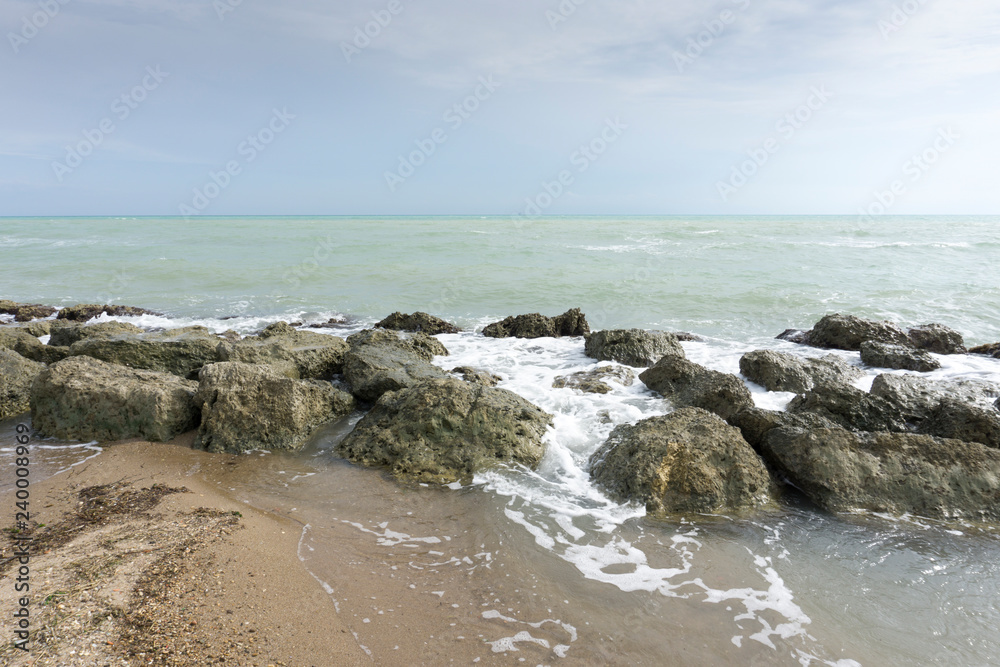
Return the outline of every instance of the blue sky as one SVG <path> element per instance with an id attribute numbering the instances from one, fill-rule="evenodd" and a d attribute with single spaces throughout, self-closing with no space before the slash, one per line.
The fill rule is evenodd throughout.
<path id="1" fill-rule="evenodd" d="M 717 2 L 629 0 L 336 0 L 5 0 L 0 6 L 0 90 L 0 215 L 497 214 L 894 214 L 998 214 L 997 162 L 1000 148 L 1000 5 L 993 0 L 856 1 L 724 0 Z"/>

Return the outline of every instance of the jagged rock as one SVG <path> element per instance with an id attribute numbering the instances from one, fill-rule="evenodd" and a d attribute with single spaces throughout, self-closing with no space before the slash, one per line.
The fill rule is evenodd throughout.
<path id="1" fill-rule="evenodd" d="M 988 519 L 1000 519 L 1000 451 L 979 444 L 908 433 L 861 433 L 838 429 L 817 429 L 775 428 L 767 436 L 765 448 L 769 460 L 812 500 L 829 511 L 841 512 L 859 509 L 896 514 L 907 513 L 925 517 Z"/>
<path id="2" fill-rule="evenodd" d="M 776 336 L 776 339 L 801 344 L 808 344 L 808 331 L 797 329 L 787 329 L 780 334 Z"/>
<path id="3" fill-rule="evenodd" d="M 30 390 L 32 382 L 46 368 L 44 364 L 32 361 L 11 350 L 4 348 L 0 348 L 0 421 L 29 411 Z"/>
<path id="4" fill-rule="evenodd" d="M 485 327 L 482 332 L 485 337 L 502 338 L 512 337 L 530 339 L 544 337 L 583 336 L 591 332 L 585 317 L 579 309 L 571 309 L 562 315 L 552 318 L 536 313 L 509 317 L 500 322 L 493 323 Z"/>
<path id="5" fill-rule="evenodd" d="M 946 397 L 932 410 L 927 419 L 919 425 L 919 432 L 943 438 L 948 438 L 978 443 L 996 449 L 1000 449 L 1000 413 L 992 409 L 985 409 Z"/>
<path id="6" fill-rule="evenodd" d="M 56 312 L 56 308 L 39 304 L 30 304 L 18 303 L 8 300 L 0 300 L 0 314 L 13 315 L 16 322 L 28 322 L 33 320 L 47 318 Z"/>
<path id="7" fill-rule="evenodd" d="M 641 373 L 639 377 L 648 387 L 660 393 L 676 407 L 699 407 L 714 413 L 726 420 L 741 410 L 753 406 L 753 401 L 749 390 L 741 379 L 733 375 L 711 370 L 680 357 L 669 355 L 659 360 L 654 366 Z"/>
<path id="8" fill-rule="evenodd" d="M 790 354 L 767 350 L 757 350 L 745 354 L 740 361 L 740 370 L 748 379 L 764 387 L 769 391 L 803 393 L 818 384 L 839 383 L 849 383 L 863 376 L 863 372 L 835 355 L 828 355 L 822 358 L 803 359 Z"/>
<path id="9" fill-rule="evenodd" d="M 882 374 L 875 378 L 870 393 L 887 400 L 897 409 L 908 423 L 917 424 L 928 418 L 942 401 L 948 398 L 986 408 L 993 397 L 1000 396 L 1000 385 L 976 379 L 938 381 L 928 378 L 910 375 Z"/>
<path id="10" fill-rule="evenodd" d="M 67 353 L 66 348 L 46 345 L 40 342 L 38 337 L 32 335 L 20 327 L 0 327 L 0 349 L 9 349 L 28 359 L 42 363 L 54 363 L 66 357 Z"/>
<path id="11" fill-rule="evenodd" d="M 590 459 L 591 478 L 615 500 L 643 502 L 649 512 L 656 514 L 684 512 L 729 512 L 749 509 L 769 502 L 771 498 L 771 480 L 761 460 L 737 430 L 715 415 L 699 408 L 684 408 L 666 416 L 647 419 L 633 425 L 619 425 Z"/>
<path id="12" fill-rule="evenodd" d="M 460 329 L 454 325 L 440 318 L 419 311 L 412 314 L 406 314 L 395 312 L 376 324 L 374 327 L 400 331 L 421 332 L 430 335 L 459 333 Z"/>
<path id="13" fill-rule="evenodd" d="M 132 324 L 115 321 L 109 321 L 91 325 L 79 324 L 72 324 L 57 327 L 51 330 L 49 345 L 60 346 L 69 346 L 78 341 L 86 338 L 107 337 L 122 334 L 142 334 L 144 330 Z"/>
<path id="14" fill-rule="evenodd" d="M 787 411 L 797 414 L 809 412 L 825 418 L 842 427 L 853 430 L 879 432 L 906 432 L 908 428 L 898 409 L 886 399 L 870 394 L 850 385 L 827 384 L 817 386 L 804 394 L 798 395 L 788 404 Z"/>
<path id="15" fill-rule="evenodd" d="M 351 413 L 355 406 L 354 397 L 329 383 L 316 380 L 296 380 L 283 376 L 268 365 L 222 362 L 205 366 L 201 371 L 195 402 L 200 408 L 202 417 L 195 445 L 213 452 L 224 451 L 238 453 L 253 450 L 284 450 L 301 448 L 318 425 Z"/>
<path id="16" fill-rule="evenodd" d="M 669 333 L 633 329 L 629 330 L 605 330 L 586 335 L 585 350 L 586 356 L 602 361 L 614 361 L 636 367 L 646 368 L 651 366 L 664 356 L 672 355 L 684 358 L 685 354 L 675 335 Z"/>
<path id="17" fill-rule="evenodd" d="M 807 334 L 806 344 L 816 347 L 860 351 L 862 341 L 870 341 L 907 346 L 909 340 L 905 332 L 891 322 L 878 322 L 838 313 L 822 317 Z"/>
<path id="18" fill-rule="evenodd" d="M 940 368 L 941 364 L 928 353 L 924 351 L 900 345 L 886 344 L 873 341 L 866 341 L 861 344 L 861 359 L 864 364 L 874 367 L 929 372 Z"/>
<path id="19" fill-rule="evenodd" d="M 741 411 L 728 420 L 731 425 L 739 428 L 744 438 L 754 450 L 763 455 L 765 451 L 764 447 L 768 433 L 775 428 L 786 427 L 805 429 L 838 428 L 836 424 L 827 419 L 816 414 L 806 412 L 799 414 L 795 414 L 784 411 L 775 411 L 752 407 Z"/>
<path id="20" fill-rule="evenodd" d="M 197 384 L 167 373 L 132 369 L 86 357 L 71 357 L 54 364 L 38 375 L 31 388 L 31 413 L 33 426 L 43 434 L 62 439 L 111 441 L 135 437 L 156 441 L 166 441 L 198 425 L 198 412 L 193 399 Z"/>
<path id="21" fill-rule="evenodd" d="M 70 320 L 84 322 L 104 314 L 111 316 L 162 315 L 156 312 L 137 307 L 118 305 L 80 304 L 64 308 L 58 312 L 57 319 Z"/>
<path id="22" fill-rule="evenodd" d="M 470 383 L 454 378 L 428 380 L 400 390 L 385 393 L 338 447 L 338 451 L 351 461 L 362 465 L 389 467 L 394 475 L 423 482 L 449 483 L 456 481 L 469 482 L 476 473 L 501 463 L 515 463 L 534 468 L 545 452 L 543 437 L 552 419 L 550 415 L 512 392 Z"/>
<path id="23" fill-rule="evenodd" d="M 585 393 L 607 394 L 613 391 L 613 387 L 603 380 L 612 379 L 624 386 L 631 386 L 634 382 L 636 375 L 631 369 L 620 366 L 603 366 L 592 370 L 579 372 L 566 376 L 559 376 L 554 379 L 553 388 L 569 388 L 578 389 Z"/>
<path id="24" fill-rule="evenodd" d="M 225 340 L 218 345 L 218 357 L 220 361 L 229 361 L 272 366 L 279 373 L 293 379 L 312 379 L 331 380 L 337 374 L 341 373 L 348 344 L 344 339 L 329 335 L 296 330 L 282 321 L 271 325 L 258 335 L 238 340 Z"/>
<path id="25" fill-rule="evenodd" d="M 978 346 L 969 349 L 969 354 L 977 354 L 991 356 L 1000 359 L 1000 342 L 996 343 Z"/>
<path id="26" fill-rule="evenodd" d="M 139 334 L 122 334 L 105 337 L 85 338 L 71 345 L 68 353 L 73 356 L 86 356 L 125 366 L 171 373 L 179 376 L 194 379 L 204 365 L 219 361 L 219 339 L 205 327 L 195 326 L 164 331 Z"/>
<path id="27" fill-rule="evenodd" d="M 449 378 L 448 374 L 430 362 L 433 357 L 447 355 L 448 351 L 439 341 L 420 332 L 409 337 L 402 337 L 394 331 L 383 329 L 371 329 L 350 336 L 347 340 L 349 348 L 344 358 L 343 373 L 355 396 L 364 401 L 375 402 L 384 392 L 402 389 L 424 380 Z"/>
<path id="28" fill-rule="evenodd" d="M 478 369 L 470 367 L 458 367 L 451 369 L 451 373 L 460 375 L 466 382 L 477 384 L 488 387 L 495 387 L 502 379 L 500 376 Z"/>
<path id="29" fill-rule="evenodd" d="M 910 344 L 915 348 L 939 354 L 963 354 L 967 353 L 962 334 L 955 330 L 937 323 L 933 323 L 909 329 L 908 336 Z"/>

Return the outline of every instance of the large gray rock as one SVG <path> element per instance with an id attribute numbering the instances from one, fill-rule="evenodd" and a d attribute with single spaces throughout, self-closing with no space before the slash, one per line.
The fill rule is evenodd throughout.
<path id="1" fill-rule="evenodd" d="M 193 399 L 197 384 L 167 373 L 132 369 L 86 357 L 71 357 L 52 365 L 37 376 L 31 388 L 31 412 L 33 426 L 43 434 L 62 439 L 111 441 L 136 437 L 154 441 L 166 441 L 198 425 L 198 412 Z"/>
<path id="2" fill-rule="evenodd" d="M 891 322 L 866 320 L 855 316 L 836 313 L 822 317 L 808 333 L 805 342 L 814 347 L 859 351 L 862 342 L 870 340 L 878 342 L 902 345 L 907 345 L 909 340 L 905 332 Z"/>
<path id="3" fill-rule="evenodd" d="M 588 371 L 583 371 L 564 376 L 556 377 L 553 382 L 553 388 L 570 388 L 577 389 L 585 393 L 607 394 L 613 391 L 613 387 L 604 380 L 611 379 L 624 386 L 631 386 L 634 382 L 636 375 L 631 369 L 621 366 L 604 366 Z"/>
<path id="4" fill-rule="evenodd" d="M 584 314 L 578 309 L 572 309 L 561 315 L 553 318 L 536 313 L 509 317 L 501 321 L 486 326 L 482 333 L 485 337 L 502 338 L 512 337 L 530 339 L 545 337 L 583 336 L 591 332 Z"/>
<path id="5" fill-rule="evenodd" d="M 1000 449 L 1000 414 L 994 409 L 985 409 L 946 397 L 932 410 L 927 419 L 919 425 L 918 430 L 922 433 L 939 437 L 963 440 L 969 442 L 976 442 L 995 449 Z"/>
<path id="6" fill-rule="evenodd" d="M 419 311 L 412 314 L 404 314 L 400 312 L 395 312 L 377 323 L 374 327 L 400 331 L 415 332 L 421 332 L 428 335 L 449 334 L 459 333 L 460 329 L 454 325 L 440 318 Z"/>
<path id="7" fill-rule="evenodd" d="M 787 407 L 788 411 L 797 414 L 809 412 L 820 416 L 844 428 L 862 431 L 873 431 L 904 432 L 908 430 L 906 422 L 898 409 L 889 401 L 849 385 L 828 384 L 816 386 L 811 390 L 794 398 Z"/>
<path id="8" fill-rule="evenodd" d="M 967 351 L 962 334 L 955 330 L 937 323 L 933 323 L 909 329 L 908 336 L 910 344 L 915 348 L 939 354 L 965 354 Z"/>
<path id="9" fill-rule="evenodd" d="M 515 463 L 534 468 L 545 452 L 543 437 L 552 417 L 513 392 L 448 378 L 429 380 L 404 389 L 385 393 L 338 447 L 339 452 L 353 462 L 368 466 L 388 467 L 394 475 L 423 482 L 448 483 L 456 481 L 468 482 L 478 472 L 503 463 Z"/>
<path id="10" fill-rule="evenodd" d="M 887 344 L 873 341 L 865 341 L 860 345 L 861 360 L 865 365 L 873 367 L 928 372 L 941 368 L 941 364 L 927 352 L 902 345 Z"/>
<path id="11" fill-rule="evenodd" d="M 349 346 L 345 340 L 336 336 L 296 330 L 288 326 L 282 327 L 283 322 L 270 326 L 259 335 L 236 341 L 225 341 L 218 344 L 218 359 L 224 361 L 270 365 L 280 373 L 294 379 L 314 379 L 331 380 L 337 374 L 342 373 L 344 358 Z"/>
<path id="12" fill-rule="evenodd" d="M 0 348 L 0 420 L 29 411 L 30 389 L 33 381 L 47 367 L 43 364 L 29 360 L 17 353 L 4 348 Z"/>
<path id="13" fill-rule="evenodd" d="M 796 414 L 785 411 L 775 411 L 754 407 L 740 411 L 728 420 L 730 424 L 740 429 L 745 440 L 750 444 L 752 448 L 767 459 L 765 448 L 767 435 L 774 429 L 784 427 L 804 429 L 838 428 L 837 424 L 816 414 L 807 412 Z"/>
<path id="14" fill-rule="evenodd" d="M 50 333 L 49 345 L 58 346 L 70 346 L 80 340 L 89 338 L 108 337 L 123 334 L 143 334 L 144 330 L 130 323 L 115 321 L 109 321 L 89 325 L 73 323 L 51 328 Z"/>
<path id="15" fill-rule="evenodd" d="M 763 386 L 769 391 L 776 391 L 802 393 L 819 384 L 839 383 L 844 384 L 849 383 L 863 376 L 863 371 L 849 364 L 841 358 L 831 354 L 821 358 L 804 359 L 790 354 L 767 350 L 757 350 L 745 354 L 740 361 L 740 370 L 749 380 Z"/>
<path id="16" fill-rule="evenodd" d="M 56 312 L 56 308 L 39 304 L 31 304 L 19 303 L 8 300 L 0 300 L 0 314 L 4 314 L 13 315 L 16 322 L 27 322 L 38 319 L 47 318 Z"/>
<path id="17" fill-rule="evenodd" d="M 980 380 L 971 379 L 942 381 L 913 375 L 883 374 L 875 378 L 870 393 L 885 399 L 895 406 L 907 422 L 915 425 L 929 418 L 942 401 L 949 399 L 987 408 L 995 397 L 1000 397 L 1000 385 Z"/>
<path id="18" fill-rule="evenodd" d="M 219 361 L 219 347 L 220 339 L 204 327 L 196 326 L 165 331 L 140 334 L 122 334 L 105 337 L 86 338 L 75 343 L 69 348 L 70 356 L 86 356 L 125 366 L 171 373 L 182 377 L 194 379 L 204 365 Z"/>
<path id="19" fill-rule="evenodd" d="M 67 307 L 60 310 L 56 318 L 60 319 L 84 322 L 104 314 L 111 316 L 122 316 L 157 315 L 162 314 L 156 312 L 137 307 L 118 305 L 80 304 L 73 306 Z"/>
<path id="20" fill-rule="evenodd" d="M 67 356 L 67 349 L 43 344 L 38 338 L 21 327 L 0 327 L 0 349 L 9 349 L 31 360 L 47 364 L 57 362 Z"/>
<path id="21" fill-rule="evenodd" d="M 756 507 L 770 501 L 772 484 L 763 463 L 737 430 L 712 413 L 696 408 L 684 408 L 668 415 L 644 420 L 634 425 L 617 425 L 608 439 L 590 459 L 591 478 L 615 500 L 643 502 L 649 512 L 656 514 L 684 512 L 732 512 Z"/>
<path id="22" fill-rule="evenodd" d="M 614 361 L 636 367 L 645 368 L 650 367 L 663 357 L 669 355 L 685 357 L 684 351 L 675 335 L 658 331 L 646 331 L 638 329 L 629 330 L 605 330 L 586 335 L 585 350 L 586 356 L 602 361 Z"/>
<path id="23" fill-rule="evenodd" d="M 975 443 L 936 438 L 927 435 L 896 433 L 860 433 L 839 429 L 816 429 L 776 428 L 768 434 L 765 448 L 769 460 L 812 500 L 829 511 L 842 512 L 859 509 L 896 514 L 909 513 L 924 517 L 986 519 L 1000 519 L 1000 451 Z"/>
<path id="24" fill-rule="evenodd" d="M 329 382 L 313 380 L 295 380 L 282 375 L 267 365 L 222 362 L 205 366 L 201 371 L 195 401 L 201 411 L 201 421 L 195 445 L 213 452 L 225 451 L 236 453 L 252 450 L 279 450 L 298 449 L 304 444 L 315 428 L 321 424 L 350 413 L 356 405 L 350 394 L 335 387 Z"/>
<path id="25" fill-rule="evenodd" d="M 344 358 L 343 373 L 355 396 L 364 401 L 373 402 L 386 392 L 402 389 L 425 380 L 448 378 L 448 373 L 430 363 L 432 357 L 448 355 L 448 351 L 438 340 L 421 333 L 406 337 L 386 329 L 371 329 L 350 336 L 347 341 L 349 348 Z"/>
<path id="26" fill-rule="evenodd" d="M 753 401 L 749 390 L 741 379 L 736 376 L 708 369 L 684 358 L 668 355 L 659 360 L 654 366 L 641 373 L 639 377 L 648 387 L 660 393 L 676 407 L 699 407 L 719 415 L 724 419 L 728 419 L 743 409 L 753 407 Z"/>

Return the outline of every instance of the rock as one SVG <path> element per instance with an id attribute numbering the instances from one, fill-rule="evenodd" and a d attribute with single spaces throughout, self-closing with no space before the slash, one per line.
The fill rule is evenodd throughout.
<path id="1" fill-rule="evenodd" d="M 643 368 L 650 367 L 663 357 L 669 355 L 684 357 L 685 353 L 675 336 L 669 333 L 633 329 L 629 330 L 605 330 L 586 335 L 585 350 L 586 356 L 602 361 L 616 361 L 620 363 Z"/>
<path id="2" fill-rule="evenodd" d="M 809 332 L 804 330 L 794 329 L 787 329 L 777 336 L 776 339 L 783 340 L 799 344 L 808 344 L 809 337 L 808 336 Z"/>
<path id="3" fill-rule="evenodd" d="M 130 367 L 171 373 L 186 378 L 197 378 L 198 371 L 205 365 L 219 361 L 219 339 L 205 327 L 195 326 L 164 331 L 139 334 L 120 334 L 106 337 L 86 338 L 71 345 L 68 353 L 73 356 L 88 356 L 108 362 Z"/>
<path id="4" fill-rule="evenodd" d="M 55 313 L 57 309 L 52 307 L 39 304 L 28 304 L 18 303 L 7 300 L 0 300 L 0 314 L 14 315 L 16 322 L 28 322 L 33 320 L 46 318 Z"/>
<path id="5" fill-rule="evenodd" d="M 918 424 L 929 417 L 943 400 L 950 398 L 959 401 L 984 407 L 988 405 L 993 398 L 1000 396 L 1000 385 L 980 380 L 939 381 L 928 378 L 910 375 L 882 374 L 875 378 L 870 393 L 887 400 L 900 412 L 904 420 L 911 424 Z"/>
<path id="6" fill-rule="evenodd" d="M 503 463 L 521 464 L 533 468 L 540 462 L 545 450 L 543 438 L 552 416 L 512 392 L 465 382 L 454 378 L 428 380 L 400 390 L 385 393 L 338 447 L 338 451 L 351 461 L 362 465 L 389 467 L 394 475 L 423 482 L 448 483 L 458 481 L 469 482 L 476 473 Z"/>
<path id="7" fill-rule="evenodd" d="M 711 370 L 680 357 L 668 355 L 659 360 L 654 366 L 641 373 L 639 377 L 648 387 L 660 393 L 676 407 L 699 407 L 714 413 L 726 420 L 741 410 L 753 406 L 753 401 L 750 393 L 744 382 L 736 376 Z"/>
<path id="8" fill-rule="evenodd" d="M 978 346 L 969 349 L 969 354 L 978 354 L 990 356 L 997 358 L 1000 358 L 1000 342 L 996 343 Z"/>
<path id="9" fill-rule="evenodd" d="M 838 314 L 824 316 L 808 333 L 806 343 L 815 347 L 859 351 L 864 340 L 899 345 L 907 345 L 909 340 L 906 334 L 892 322 L 880 322 L 868 320 L 849 315 Z"/>
<path id="10" fill-rule="evenodd" d="M 607 394 L 613 391 L 613 387 L 603 381 L 608 378 L 612 379 L 624 386 L 631 386 L 634 382 L 636 375 L 631 369 L 620 366 L 603 366 L 592 370 L 579 372 L 566 376 L 559 376 L 554 379 L 553 388 L 569 388 L 578 389 L 585 393 Z"/>
<path id="11" fill-rule="evenodd" d="M 765 444 L 768 433 L 775 428 L 787 427 L 804 429 L 839 428 L 836 424 L 816 414 L 806 412 L 799 414 L 795 414 L 784 411 L 774 411 L 753 407 L 741 411 L 728 420 L 731 425 L 739 428 L 744 438 L 754 450 L 763 455 L 765 454 Z"/>
<path id="12" fill-rule="evenodd" d="M 57 346 L 70 346 L 76 342 L 87 338 L 108 337 L 120 334 L 142 334 L 144 330 L 132 324 L 118 321 L 109 321 L 91 325 L 79 324 L 72 324 L 51 329 L 49 344 Z"/>
<path id="13" fill-rule="evenodd" d="M 764 387 L 769 391 L 803 393 L 818 384 L 831 383 L 849 383 L 863 376 L 863 372 L 835 355 L 831 355 L 821 358 L 803 359 L 790 354 L 767 350 L 757 350 L 745 354 L 740 361 L 740 372 L 750 380 Z"/>
<path id="14" fill-rule="evenodd" d="M 399 390 L 424 380 L 449 378 L 448 374 L 429 362 L 433 357 L 447 355 L 447 351 L 439 341 L 419 332 L 409 337 L 402 337 L 394 331 L 382 329 L 371 329 L 350 336 L 347 340 L 349 348 L 344 358 L 343 373 L 355 396 L 364 401 L 375 402 L 384 392 Z"/>
<path id="15" fill-rule="evenodd" d="M 905 346 L 880 343 L 873 341 L 866 341 L 861 344 L 861 360 L 865 365 L 875 367 L 908 370 L 922 372 L 929 372 L 940 368 L 941 364 L 928 353 L 924 351 Z"/>
<path id="16" fill-rule="evenodd" d="M 9 349 L 0 348 L 0 421 L 29 411 L 30 388 L 33 381 L 46 368 L 44 364 L 32 361 Z"/>
<path id="17" fill-rule="evenodd" d="M 104 314 L 111 316 L 162 315 L 156 312 L 137 307 L 118 305 L 80 304 L 60 309 L 56 318 L 60 319 L 84 322 Z"/>
<path id="18" fill-rule="evenodd" d="M 227 340 L 218 344 L 218 357 L 220 361 L 228 361 L 270 365 L 278 372 L 292 379 L 311 379 L 332 380 L 336 374 L 341 373 L 348 344 L 344 339 L 330 335 L 295 330 L 285 323 L 281 322 L 270 326 L 258 335 L 235 341 Z"/>
<path id="19" fill-rule="evenodd" d="M 440 318 L 419 311 L 412 314 L 404 314 L 396 312 L 377 323 L 374 327 L 400 331 L 421 332 L 430 335 L 459 333 L 460 329 L 454 325 Z"/>
<path id="20" fill-rule="evenodd" d="M 738 430 L 713 414 L 699 408 L 684 408 L 668 415 L 644 420 L 634 425 L 619 425 L 590 459 L 591 478 L 615 500 L 643 502 L 650 513 L 657 514 L 684 512 L 731 512 L 749 509 L 768 503 L 771 498 L 771 481 L 762 461 L 743 438 Z"/>
<path id="21" fill-rule="evenodd" d="M 451 373 L 460 375 L 466 382 L 477 384 L 488 387 L 495 387 L 502 379 L 500 376 L 478 369 L 470 367 L 458 367 L 451 369 Z"/>
<path id="22" fill-rule="evenodd" d="M 787 407 L 788 411 L 797 414 L 809 412 L 823 417 L 844 428 L 862 431 L 871 431 L 906 432 L 908 428 L 898 409 L 884 398 L 870 394 L 850 385 L 836 384 L 817 385 L 811 390 L 794 398 Z"/>
<path id="23" fill-rule="evenodd" d="M 50 366 L 37 377 L 31 389 L 31 413 L 33 427 L 46 435 L 62 439 L 111 441 L 136 437 L 154 441 L 166 441 L 197 426 L 198 412 L 193 399 L 197 384 L 170 374 L 144 370 L 136 370 L 86 357 L 71 357 Z"/>
<path id="24" fill-rule="evenodd" d="M 253 450 L 288 450 L 301 448 L 316 427 L 323 423 L 351 413 L 355 406 L 354 397 L 327 382 L 312 380 L 296 380 L 283 376 L 267 365 L 223 362 L 205 366 L 201 371 L 195 401 L 201 410 L 202 417 L 195 445 L 212 452 L 223 451 L 237 453 Z"/>
<path id="25" fill-rule="evenodd" d="M 31 360 L 47 364 L 59 361 L 67 356 L 67 349 L 59 347 L 44 345 L 40 340 L 21 327 L 0 327 L 0 349 L 9 349 Z"/>
<path id="26" fill-rule="evenodd" d="M 934 323 L 909 329 L 908 333 L 909 343 L 915 348 L 938 354 L 963 354 L 967 353 L 962 334 L 955 330 L 940 324 Z"/>
<path id="27" fill-rule="evenodd" d="M 707 339 L 699 335 L 687 332 L 673 332 L 672 335 L 680 342 L 703 342 Z"/>
<path id="28" fill-rule="evenodd" d="M 578 309 L 572 309 L 562 315 L 552 318 L 536 313 L 509 317 L 500 322 L 493 323 L 483 329 L 483 335 L 487 337 L 502 338 L 512 337 L 530 339 L 545 337 L 580 336 L 588 334 L 590 330 L 585 317 Z"/>
<path id="29" fill-rule="evenodd" d="M 1000 449 L 1000 413 L 993 409 L 985 409 L 946 397 L 932 410 L 927 419 L 919 425 L 919 432 L 934 436 L 978 443 L 994 449 Z"/>
<path id="30" fill-rule="evenodd" d="M 1000 519 L 1000 451 L 979 444 L 906 433 L 858 433 L 840 429 L 814 429 L 776 428 L 768 434 L 766 446 L 768 457 L 800 489 L 812 500 L 829 511 L 842 512 L 859 509 L 896 514 L 912 514 L 923 517 L 989 519 Z"/>

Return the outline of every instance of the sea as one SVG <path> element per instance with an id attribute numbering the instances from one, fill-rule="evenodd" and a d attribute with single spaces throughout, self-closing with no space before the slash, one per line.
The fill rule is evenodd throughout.
<path id="1" fill-rule="evenodd" d="M 1000 656 L 1000 534 L 990 525 L 858 512 L 833 516 L 790 489 L 777 505 L 746 516 L 690 514 L 657 520 L 638 505 L 613 502 L 589 481 L 588 460 L 615 426 L 669 413 L 673 407 L 638 381 L 601 396 L 552 387 L 554 377 L 595 367 L 580 339 L 490 340 L 478 333 L 487 324 L 515 314 L 583 309 L 592 329 L 642 328 L 695 334 L 683 345 L 689 358 L 713 369 L 739 374 L 738 359 L 752 349 L 776 349 L 807 357 L 830 353 L 774 339 L 788 328 L 807 329 L 823 315 L 840 312 L 912 326 L 938 321 L 962 332 L 969 346 L 1000 341 L 1000 217 L 773 217 L 651 216 L 553 217 L 406 217 L 0 218 L 0 298 L 42 304 L 111 303 L 140 306 L 163 314 L 117 318 L 157 329 L 195 325 L 250 334 L 279 319 L 339 337 L 364 329 L 394 311 L 425 311 L 456 323 L 463 333 L 438 336 L 451 355 L 434 359 L 441 367 L 474 366 L 501 376 L 501 384 L 555 415 L 539 468 L 499 468 L 480 474 L 469 484 L 438 487 L 398 482 L 380 470 L 359 468 L 336 456 L 335 447 L 361 417 L 360 412 L 319 430 L 300 453 L 251 453 L 200 472 L 244 502 L 296 518 L 302 528 L 299 556 L 375 664 L 594 665 L 999 665 Z M 39 439 L 35 449 L 40 475 L 56 475 L 103 453 L 103 444 Z M 973 378 L 1000 383 L 1000 360 L 964 355 L 939 357 L 943 368 L 925 375 L 939 379 Z M 19 419 L 0 422 L 0 490 L 13 486 L 11 444 Z M 748 384 L 761 407 L 783 410 L 793 396 Z M 880 371 L 868 368 L 857 386 L 867 389 Z M 860 367 L 858 353 L 832 352 Z"/>

